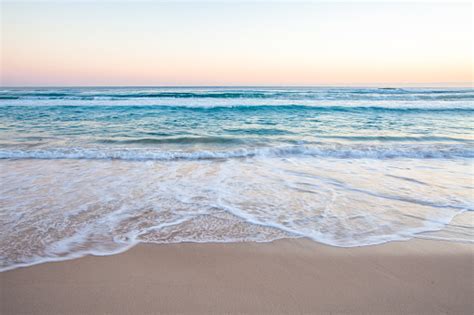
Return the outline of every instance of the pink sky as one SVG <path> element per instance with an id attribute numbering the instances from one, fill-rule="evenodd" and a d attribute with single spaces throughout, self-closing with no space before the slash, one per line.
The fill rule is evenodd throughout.
<path id="1" fill-rule="evenodd" d="M 183 3 L 129 2 L 105 3 L 96 1 L 71 3 L 47 2 L 2 2 L 1 56 L 1 84 L 5 86 L 22 85 L 299 85 L 425 84 L 471 85 L 473 72 L 472 37 L 472 10 L 470 3 L 451 4 L 447 3 L 398 4 L 316 3 L 308 4 L 276 3 Z"/>

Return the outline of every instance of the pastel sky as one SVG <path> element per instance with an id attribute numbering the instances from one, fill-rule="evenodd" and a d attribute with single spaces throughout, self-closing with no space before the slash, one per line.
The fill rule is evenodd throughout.
<path id="1" fill-rule="evenodd" d="M 471 85 L 473 72 L 473 16 L 471 3 L 405 3 L 366 3 L 316 2 L 306 3 L 284 2 L 162 2 L 144 1 L 136 2 L 90 1 L 75 2 L 19 1 L 1 1 L 1 71 L 0 84 L 4 86 L 133 85 L 319 85 L 422 84 Z"/>

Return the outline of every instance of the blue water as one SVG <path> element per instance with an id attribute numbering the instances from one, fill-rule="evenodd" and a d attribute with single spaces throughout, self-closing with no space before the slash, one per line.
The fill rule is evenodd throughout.
<path id="1" fill-rule="evenodd" d="M 448 88 L 230 88 L 214 87 L 178 88 L 125 88 L 0 88 L 0 221 L 3 227 L 0 232 L 1 258 L 4 269 L 50 260 L 66 259 L 92 253 L 105 254 L 123 250 L 139 242 L 269 241 L 286 237 L 308 237 L 316 241 L 335 246 L 360 246 L 418 237 L 472 242 L 474 89 Z"/>

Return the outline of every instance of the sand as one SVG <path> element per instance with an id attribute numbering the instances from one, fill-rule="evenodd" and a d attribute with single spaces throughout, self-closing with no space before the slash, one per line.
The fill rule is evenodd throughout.
<path id="1" fill-rule="evenodd" d="M 0 273 L 2 314 L 34 313 L 39 314 L 107 313 L 122 314 L 166 313 L 345 313 L 433 313 L 474 314 L 474 245 L 435 241 L 419 240 L 356 248 L 339 248 L 321 245 L 305 239 L 292 239 L 266 243 L 210 244 L 139 245 L 122 254 L 102 257 L 90 256 L 70 261 L 47 263 Z"/>

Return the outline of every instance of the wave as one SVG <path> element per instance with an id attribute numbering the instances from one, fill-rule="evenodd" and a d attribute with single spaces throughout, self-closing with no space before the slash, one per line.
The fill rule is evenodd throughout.
<path id="1" fill-rule="evenodd" d="M 470 143 L 474 142 L 474 138 L 469 139 L 444 136 L 344 136 L 332 135 L 328 136 L 322 135 L 318 135 L 318 138 L 331 139 L 347 140 L 354 141 L 386 141 L 409 142 L 457 142 Z"/>
<path id="2" fill-rule="evenodd" d="M 69 108 L 89 110 L 93 110 L 102 107 L 106 107 L 109 109 L 119 108 L 123 110 L 132 110 L 149 109 L 174 111 L 179 110 L 202 111 L 259 111 L 263 110 L 272 111 L 280 111 L 297 110 L 329 112 L 368 112 L 372 111 L 383 112 L 406 113 L 406 112 L 415 113 L 436 112 L 443 113 L 455 112 L 464 113 L 474 113 L 474 107 L 461 105 L 459 106 L 448 104 L 438 105 L 426 104 L 408 103 L 394 105 L 392 104 L 386 105 L 381 103 L 377 105 L 370 104 L 342 104 L 340 103 L 332 105 L 308 104 L 300 104 L 294 103 L 278 105 L 272 104 L 212 104 L 208 103 L 196 104 L 128 104 L 117 104 L 112 102 L 102 103 L 91 103 L 93 102 L 75 104 L 69 103 L 46 104 L 26 102 L 15 104 L 0 104 L 0 110 L 18 107 L 36 108 L 40 107 L 45 109 L 64 108 Z"/>
<path id="3" fill-rule="evenodd" d="M 224 129 L 225 132 L 234 135 L 254 135 L 261 138 L 240 138 L 228 136 L 189 136 L 177 137 L 162 133 L 155 133 L 151 132 L 146 134 L 160 136 L 162 137 L 126 139 L 117 139 L 113 138 L 96 140 L 97 143 L 108 144 L 168 144 L 241 144 L 253 142 L 263 143 L 269 141 L 269 138 L 263 138 L 259 136 L 278 136 L 295 135 L 293 131 L 289 130 L 269 128 L 252 128 L 248 129 L 240 128 L 235 128 L 231 129 Z M 322 139 L 326 139 L 343 140 L 359 142 L 402 142 L 409 143 L 414 142 L 418 143 L 435 142 L 455 142 L 473 144 L 474 139 L 450 137 L 446 136 L 349 136 L 327 135 L 318 135 L 317 138 Z M 284 139 L 287 144 L 310 145 L 321 144 L 321 141 L 313 141 L 290 139 Z M 41 140 L 45 137 L 25 137 L 24 140 Z"/>
<path id="4" fill-rule="evenodd" d="M 90 88 L 76 88 L 74 89 L 51 89 L 39 90 L 9 89 L 0 91 L 0 99 L 55 99 L 88 100 L 111 99 L 109 100 L 153 98 L 178 99 L 276 99 L 299 100 L 358 100 L 362 99 L 373 100 L 451 100 L 474 99 L 474 89 L 413 89 L 391 88 L 282 88 L 278 89 L 266 88 L 243 89 L 213 88 L 202 89 L 192 88 L 176 88 L 172 89 L 148 88 L 120 88 L 112 89 Z"/>
<path id="5" fill-rule="evenodd" d="M 181 137 L 159 138 L 146 138 L 125 140 L 105 139 L 97 141 L 100 143 L 109 144 L 219 144 L 242 143 L 244 140 L 234 138 L 224 137 L 210 136 L 208 137 Z"/>
<path id="6" fill-rule="evenodd" d="M 246 148 L 224 151 L 168 151 L 129 149 L 72 148 L 67 148 L 36 150 L 4 149 L 0 150 L 0 159 L 75 159 L 108 160 L 153 161 L 198 160 L 207 160 L 264 157 L 282 157 L 305 156 L 342 159 L 393 159 L 398 158 L 421 159 L 466 159 L 474 158 L 474 150 L 471 146 L 457 145 L 449 145 L 415 146 L 411 145 L 383 146 L 370 145 L 366 146 L 353 146 L 331 145 L 312 146 L 294 145 L 295 146 L 273 147 Z"/>
<path id="7" fill-rule="evenodd" d="M 98 161 L 83 163 L 52 163 L 48 161 L 28 161 L 4 167 L 1 174 L 7 184 L 2 190 L 2 202 L 4 206 L 3 251 L 0 261 L 0 271 L 47 261 L 70 259 L 90 254 L 105 255 L 121 252 L 139 243 L 224 242 L 265 242 L 288 237 L 304 237 L 327 245 L 343 247 L 363 246 L 422 237 L 441 237 L 454 242 L 473 242 L 469 230 L 474 209 L 470 196 L 471 163 L 431 160 L 360 161 L 299 159 L 256 159 L 221 163 L 170 163 L 161 167 L 148 163 L 114 163 Z M 296 147 L 266 148 L 274 156 L 284 156 Z M 466 219 L 452 222 L 454 217 L 464 212 Z"/>

